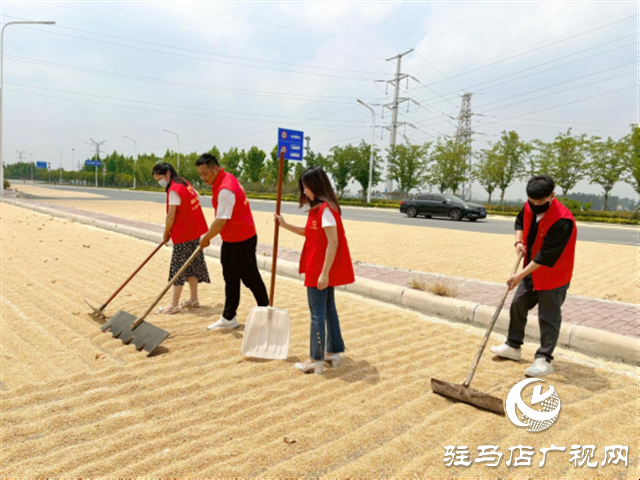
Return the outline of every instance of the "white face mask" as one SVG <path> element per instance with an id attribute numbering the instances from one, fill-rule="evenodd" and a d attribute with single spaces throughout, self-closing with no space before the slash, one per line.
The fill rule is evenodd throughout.
<path id="1" fill-rule="evenodd" d="M 164 179 L 162 179 L 158 181 L 159 185 L 163 188 L 166 188 L 168 184 L 168 182 Z"/>

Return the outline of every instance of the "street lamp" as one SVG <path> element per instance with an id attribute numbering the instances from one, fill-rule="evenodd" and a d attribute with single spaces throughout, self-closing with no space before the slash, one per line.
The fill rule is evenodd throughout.
<path id="1" fill-rule="evenodd" d="M 356 101 L 371 111 L 372 117 L 372 139 L 370 156 L 369 175 L 369 185 L 367 193 L 367 203 L 370 203 L 371 199 L 371 195 L 373 176 L 373 164 L 374 154 L 375 132 L 375 110 L 361 100 L 359 99 Z"/>
<path id="2" fill-rule="evenodd" d="M 0 197 L 4 196 L 4 171 L 2 135 L 3 131 L 2 115 L 3 109 L 3 76 L 4 72 L 3 61 L 4 33 L 5 28 L 11 25 L 22 24 L 31 24 L 54 25 L 55 21 L 17 21 L 5 23 L 0 32 Z"/>
<path id="3" fill-rule="evenodd" d="M 62 184 L 62 151 L 58 148 L 54 146 L 51 146 L 51 148 L 56 150 L 59 152 L 60 156 L 60 184 Z"/>
<path id="4" fill-rule="evenodd" d="M 30 153 L 31 163 L 31 181 L 33 185 L 34 177 L 33 170 L 34 172 L 33 166 L 34 168 L 33 161 L 33 153 Z"/>
<path id="5" fill-rule="evenodd" d="M 125 135 L 121 135 L 125 138 L 131 140 L 134 144 L 135 157 L 134 158 L 134 164 L 133 173 L 134 171 L 133 178 L 133 189 L 137 188 L 136 187 L 136 164 L 138 156 L 137 151 L 137 142 L 132 138 Z"/>
<path id="6" fill-rule="evenodd" d="M 174 135 L 177 137 L 178 145 L 177 164 L 177 169 L 179 172 L 180 168 L 180 139 L 178 135 L 174 132 L 164 129 L 162 130 L 166 132 Z"/>

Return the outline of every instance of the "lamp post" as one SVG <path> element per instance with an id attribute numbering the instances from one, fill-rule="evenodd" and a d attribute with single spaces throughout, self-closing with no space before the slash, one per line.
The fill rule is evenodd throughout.
<path id="1" fill-rule="evenodd" d="M 359 99 L 356 101 L 368 109 L 369 109 L 372 115 L 372 140 L 370 154 L 369 177 L 369 182 L 367 194 L 367 203 L 371 203 L 371 193 L 373 177 L 373 164 L 374 154 L 375 132 L 375 113 L 372 107 L 363 102 L 363 101 Z"/>
<path id="2" fill-rule="evenodd" d="M 134 159 L 133 178 L 133 189 L 137 188 L 136 187 L 136 165 L 138 156 L 137 151 L 137 142 L 132 138 L 125 135 L 122 136 L 125 138 L 131 140 L 134 144 L 134 149 L 135 155 Z"/>
<path id="3" fill-rule="evenodd" d="M 3 60 L 4 32 L 7 27 L 11 25 L 22 24 L 31 24 L 54 25 L 55 21 L 17 21 L 5 23 L 0 32 L 0 197 L 4 196 L 4 179 L 3 144 L 2 138 L 3 132 L 3 124 L 2 120 L 3 114 L 3 79 L 4 73 Z"/>
<path id="4" fill-rule="evenodd" d="M 178 143 L 177 165 L 177 169 L 179 172 L 180 168 L 180 139 L 178 135 L 174 132 L 164 129 L 162 130 L 166 132 L 175 135 L 177 139 Z"/>

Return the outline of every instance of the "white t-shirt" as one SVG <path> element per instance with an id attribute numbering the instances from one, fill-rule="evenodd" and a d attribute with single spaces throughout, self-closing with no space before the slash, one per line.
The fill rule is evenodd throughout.
<path id="1" fill-rule="evenodd" d="M 216 210 L 216 219 L 231 219 L 236 200 L 235 194 L 231 191 L 227 189 L 224 189 L 219 192 L 218 197 L 218 206 Z"/>
<path id="2" fill-rule="evenodd" d="M 322 224 L 322 228 L 332 227 L 337 226 L 336 220 L 334 214 L 330 208 L 326 207 L 323 212 L 321 226 Z"/>
<path id="3" fill-rule="evenodd" d="M 181 198 L 179 194 L 175 191 L 170 189 L 169 194 L 169 205 L 172 206 L 180 206 L 181 204 Z M 194 193 L 195 192 L 197 197 L 199 197 L 199 193 L 194 189 Z"/>

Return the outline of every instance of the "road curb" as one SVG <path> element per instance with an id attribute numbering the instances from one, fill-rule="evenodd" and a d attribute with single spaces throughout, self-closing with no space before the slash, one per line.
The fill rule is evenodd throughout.
<path id="1" fill-rule="evenodd" d="M 422 291 L 356 276 L 356 281 L 345 288 L 348 292 L 419 311 L 425 314 L 442 318 L 447 320 L 487 328 L 496 308 L 463 300 L 438 296 Z M 580 351 L 589 355 L 602 357 L 638 366 L 638 339 L 589 327 L 563 322 L 559 337 L 558 346 Z M 143 240 L 159 243 L 162 239 L 162 234 L 67 212 L 44 206 L 27 204 L 15 199 L 3 198 L 1 202 L 60 218 L 70 219 L 76 222 L 127 235 Z M 298 273 L 298 263 L 279 259 L 276 270 L 277 274 L 303 281 L 303 275 Z M 502 310 L 493 331 L 506 333 L 509 325 L 509 313 Z M 526 328 L 527 339 L 536 340 L 540 338 L 538 323 L 530 320 Z M 272 256 L 258 256 L 258 267 L 269 274 L 272 269 Z M 215 258 L 220 258 L 220 246 L 212 245 L 205 250 L 205 255 Z"/>

